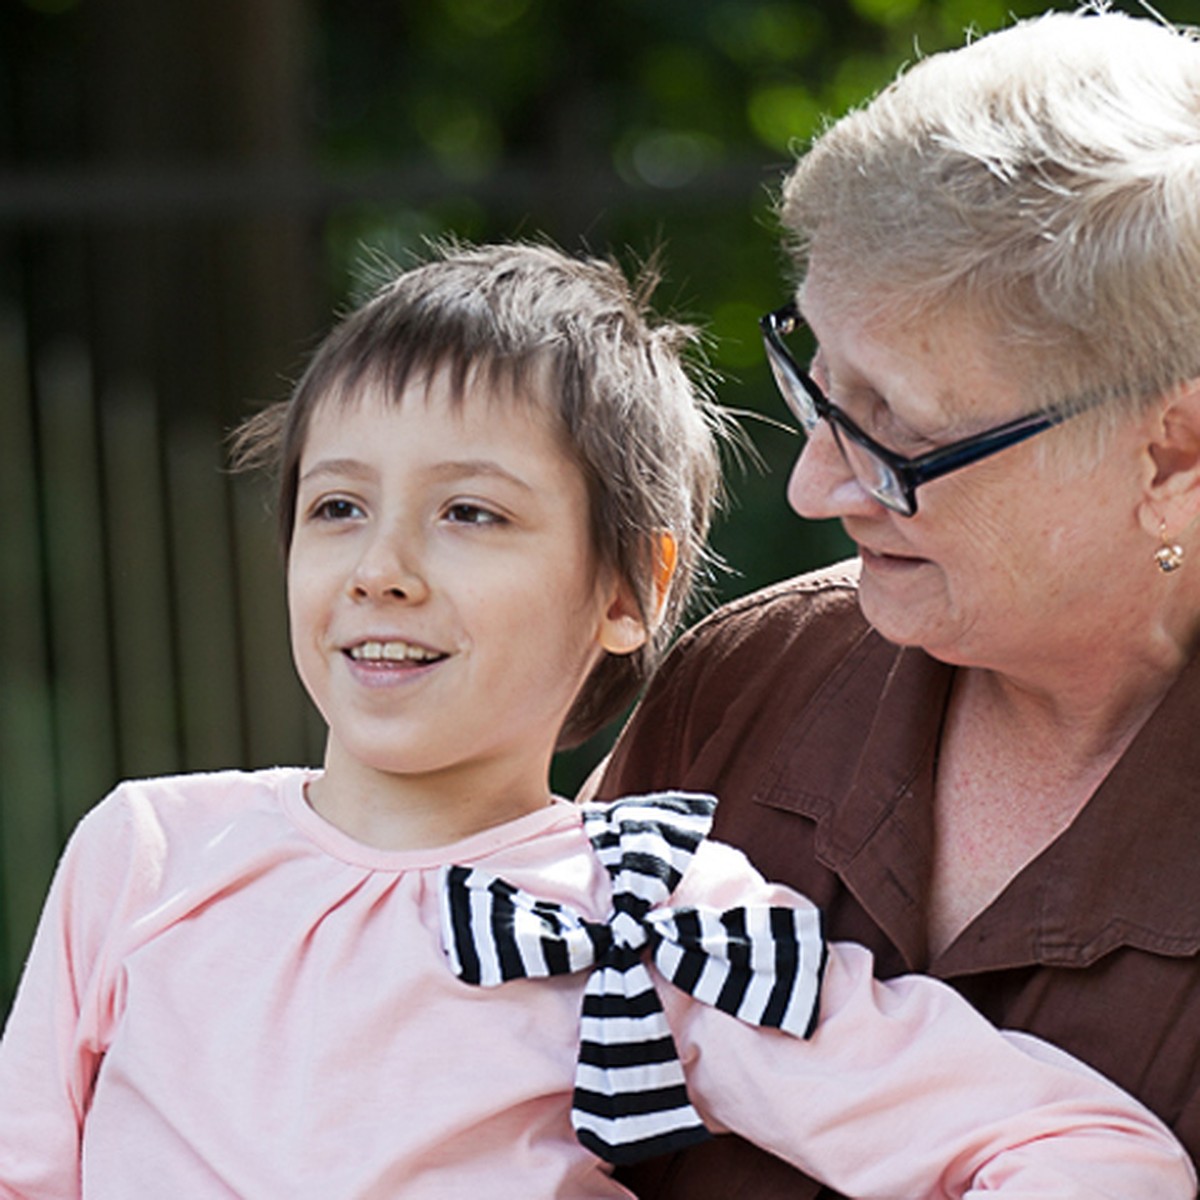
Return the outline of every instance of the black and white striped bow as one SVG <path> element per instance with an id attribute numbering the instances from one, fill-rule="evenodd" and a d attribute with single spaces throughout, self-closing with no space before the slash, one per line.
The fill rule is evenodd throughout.
<path id="1" fill-rule="evenodd" d="M 824 948 L 818 910 L 760 905 L 726 910 L 664 907 L 710 827 L 716 801 L 708 796 L 666 793 L 582 806 L 584 829 L 612 879 L 613 912 L 605 922 L 589 921 L 565 906 L 536 898 L 482 869 L 458 866 L 444 868 L 442 895 L 443 942 L 453 970 L 466 982 L 491 987 L 512 979 L 568 974 L 592 967 L 584 995 L 572 1119 L 579 1140 L 596 1155 L 620 1165 L 706 1139 L 708 1132 L 688 1099 L 683 1071 L 663 1008 L 643 958 L 647 949 L 660 973 L 692 996 L 748 1022 L 807 1037 L 815 1026 Z"/>

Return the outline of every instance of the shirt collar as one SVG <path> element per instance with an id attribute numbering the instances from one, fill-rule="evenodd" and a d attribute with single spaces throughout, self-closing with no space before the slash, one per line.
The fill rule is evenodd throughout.
<path id="1" fill-rule="evenodd" d="M 1194 864 L 1200 826 L 1200 784 L 1200 661 L 1186 667 L 1113 770 L 1066 831 L 1016 877 L 931 968 L 947 976 L 1036 964 L 1084 967 L 1122 945 L 1165 955 L 1190 956 L 1200 952 L 1200 873 Z M 801 814 L 815 821 L 817 856 L 841 878 L 914 968 L 926 967 L 927 884 L 932 860 L 932 795 L 936 749 L 954 670 L 918 650 L 898 648 L 867 630 L 796 718 L 764 774 L 755 798 L 761 803 Z M 847 738 L 847 729 L 861 729 L 859 738 Z"/>

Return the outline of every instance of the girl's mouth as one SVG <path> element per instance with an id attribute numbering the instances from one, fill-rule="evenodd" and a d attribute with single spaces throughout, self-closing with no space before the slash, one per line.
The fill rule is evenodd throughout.
<path id="1" fill-rule="evenodd" d="M 445 653 L 427 647 L 403 641 L 388 641 L 368 640 L 346 648 L 344 652 L 353 661 L 367 665 L 386 663 L 417 663 L 421 664 L 439 661 L 449 656 Z"/>

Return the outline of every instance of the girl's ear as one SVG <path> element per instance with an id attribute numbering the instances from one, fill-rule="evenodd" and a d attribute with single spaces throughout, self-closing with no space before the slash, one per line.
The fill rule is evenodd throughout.
<path id="1" fill-rule="evenodd" d="M 654 550 L 654 609 L 649 626 L 642 617 L 632 588 L 625 579 L 619 582 L 603 619 L 599 641 L 604 650 L 613 654 L 630 654 L 643 646 L 661 619 L 677 563 L 677 543 L 670 531 L 662 531 L 657 535 Z"/>
<path id="2" fill-rule="evenodd" d="M 660 531 L 657 540 L 655 562 L 655 604 L 654 621 L 656 625 L 661 618 L 677 564 L 677 542 L 671 531 Z"/>
<path id="3" fill-rule="evenodd" d="M 633 653 L 645 644 L 649 636 L 647 626 L 641 617 L 632 590 L 625 581 L 621 581 L 602 619 L 599 635 L 599 643 L 609 654 L 622 655 Z"/>

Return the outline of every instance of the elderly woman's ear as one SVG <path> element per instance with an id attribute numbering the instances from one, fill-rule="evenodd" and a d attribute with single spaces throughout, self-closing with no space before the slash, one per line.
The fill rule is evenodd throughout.
<path id="1" fill-rule="evenodd" d="M 1163 406 L 1155 411 L 1149 420 L 1146 451 L 1149 460 L 1145 496 L 1141 517 L 1143 526 L 1155 536 L 1159 536 L 1164 527 L 1174 536 L 1191 526 L 1200 516 L 1200 377 L 1188 382 L 1166 397 Z"/>

